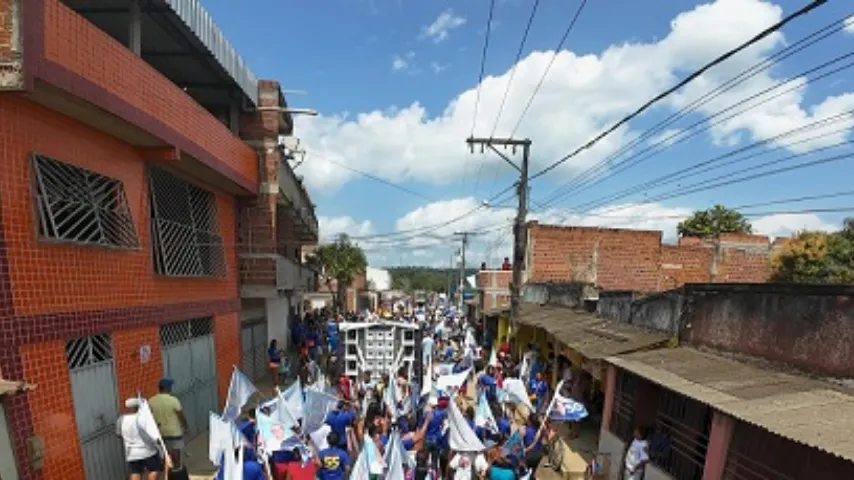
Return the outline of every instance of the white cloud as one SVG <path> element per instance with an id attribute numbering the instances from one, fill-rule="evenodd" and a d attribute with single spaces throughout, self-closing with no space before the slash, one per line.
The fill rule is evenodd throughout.
<path id="1" fill-rule="evenodd" d="M 512 223 L 515 213 L 513 208 L 480 208 L 477 212 L 447 226 L 430 230 L 430 236 L 403 235 L 372 244 L 363 242 L 371 262 L 382 264 L 389 260 L 394 263 L 436 266 L 448 266 L 451 254 L 459 247 L 459 240 L 453 237 L 454 232 L 479 232 L 470 239 L 467 258 L 470 265 L 479 265 L 482 261 L 495 264 L 512 253 Z M 676 229 L 679 222 L 688 217 L 696 209 L 689 207 L 669 207 L 656 203 L 620 205 L 616 211 L 594 210 L 584 216 L 557 209 L 550 209 L 530 215 L 529 220 L 537 220 L 544 224 L 620 228 L 663 231 L 664 242 L 675 242 L 677 235 Z M 403 232 L 443 224 L 478 208 L 480 202 L 472 197 L 434 202 L 424 205 L 398 218 L 395 224 L 396 231 Z M 829 223 L 814 214 L 778 214 L 750 219 L 756 233 L 771 237 L 786 236 L 803 229 L 830 231 L 838 230 L 838 226 Z"/>
<path id="2" fill-rule="evenodd" d="M 431 62 L 430 65 L 431 70 L 437 75 L 441 73 L 446 70 L 450 66 L 446 64 L 440 64 L 437 62 Z"/>
<path id="3" fill-rule="evenodd" d="M 754 219 L 750 219 L 755 232 L 765 234 L 771 237 L 791 236 L 792 234 L 802 230 L 825 231 L 831 232 L 839 230 L 839 226 L 828 223 L 815 214 L 775 214 Z"/>
<path id="4" fill-rule="evenodd" d="M 674 144 L 678 139 L 683 130 L 677 129 L 666 129 L 661 132 L 650 137 L 647 141 L 650 146 L 657 146 L 656 148 L 668 147 Z"/>
<path id="5" fill-rule="evenodd" d="M 415 52 L 410 51 L 402 55 L 395 55 L 392 60 L 392 71 L 398 72 L 411 71 L 414 67 Z"/>
<path id="6" fill-rule="evenodd" d="M 847 18 L 845 21 L 845 26 L 844 30 L 849 33 L 854 33 L 854 15 L 851 15 L 853 16 Z"/>
<path id="7" fill-rule="evenodd" d="M 534 139 L 532 170 L 538 169 L 582 144 L 690 72 L 779 20 L 783 9 L 764 0 L 718 0 L 676 16 L 667 35 L 647 43 L 618 43 L 597 54 L 578 55 L 570 51 L 560 51 L 517 135 Z M 309 153 L 303 167 L 310 188 L 336 188 L 357 177 L 323 160 L 328 158 L 360 170 L 369 170 L 389 181 L 417 180 L 440 185 L 460 179 L 474 161 L 464 143 L 471 129 L 477 90 L 473 87 L 453 98 L 441 112 L 429 112 L 418 102 L 390 110 L 378 110 L 351 115 L 298 116 L 295 133 L 303 139 Z M 810 106 L 804 99 L 807 86 L 802 81 L 794 91 L 712 128 L 711 140 L 727 146 L 741 141 L 766 139 L 822 116 L 854 108 L 854 95 L 833 96 Z M 775 34 L 724 63 L 657 108 L 673 110 L 682 107 L 766 57 L 785 42 L 782 34 Z M 496 136 L 509 135 L 552 56 L 551 51 L 535 51 L 519 62 Z M 509 79 L 509 71 L 483 79 L 475 134 L 490 134 Z M 589 150 L 552 172 L 556 178 L 566 177 L 611 153 L 638 134 L 629 127 L 620 129 Z M 776 73 L 763 72 L 700 108 L 700 114 L 707 115 L 742 101 L 748 96 L 782 81 Z M 839 142 L 849 131 L 844 131 L 797 147 L 803 149 Z M 507 168 L 496 155 L 487 154 L 476 160 L 486 162 L 485 168 Z M 852 128 L 854 120 L 850 118 L 827 129 Z M 823 133 L 813 129 L 807 136 Z"/>
<path id="8" fill-rule="evenodd" d="M 439 43 L 447 39 L 451 31 L 463 26 L 467 21 L 465 17 L 455 14 L 452 9 L 448 9 L 439 14 L 435 21 L 429 25 L 423 27 L 421 33 L 421 38 L 426 38 L 431 40 L 435 43 Z"/>
<path id="9" fill-rule="evenodd" d="M 324 216 L 318 216 L 319 229 L 323 241 L 328 241 L 333 239 L 343 233 L 352 236 L 360 236 L 373 234 L 374 230 L 371 222 L 367 220 L 360 222 L 349 216 L 328 217 Z"/>

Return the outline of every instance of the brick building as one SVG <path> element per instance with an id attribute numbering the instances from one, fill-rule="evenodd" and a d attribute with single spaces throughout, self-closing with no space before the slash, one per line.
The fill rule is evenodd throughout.
<path id="1" fill-rule="evenodd" d="M 772 251 L 772 245 L 767 236 L 753 235 L 722 235 L 719 241 L 708 241 L 695 238 L 681 238 L 676 245 L 662 244 L 662 231 L 542 225 L 537 222 L 528 222 L 528 249 L 526 255 L 526 281 L 535 283 L 576 281 L 591 283 L 603 290 L 629 290 L 647 292 L 662 291 L 693 282 L 765 282 L 769 275 L 769 256 Z"/>
<path id="2" fill-rule="evenodd" d="M 3 396 L 0 405 L 0 477 L 5 479 L 76 478 L 111 480 L 125 476 L 121 444 L 114 438 L 114 424 L 125 397 L 154 394 L 159 377 L 173 376 L 194 436 L 206 430 L 209 411 L 221 409 L 233 366 L 241 364 L 241 278 L 251 284 L 264 276 L 252 274 L 255 259 L 237 256 L 256 251 L 237 247 L 254 224 L 239 218 L 263 216 L 253 207 L 259 203 L 286 228 L 269 230 L 262 244 L 312 241 L 316 236 L 305 190 L 284 188 L 275 141 L 291 122 L 281 114 L 284 101 L 275 83 L 257 81 L 197 1 L 103 3 L 95 0 L 0 0 L 0 152 L 4 167 L 0 172 L 0 376 L 36 385 L 35 390 Z M 275 253 L 291 258 L 285 247 Z"/>

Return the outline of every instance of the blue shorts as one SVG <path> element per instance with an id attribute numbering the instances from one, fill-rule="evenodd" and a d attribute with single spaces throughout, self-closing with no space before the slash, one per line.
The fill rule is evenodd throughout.
<path id="1" fill-rule="evenodd" d="M 163 462 L 158 453 L 147 458 L 128 462 L 129 467 L 131 474 L 143 474 L 149 472 L 159 472 L 163 471 Z"/>

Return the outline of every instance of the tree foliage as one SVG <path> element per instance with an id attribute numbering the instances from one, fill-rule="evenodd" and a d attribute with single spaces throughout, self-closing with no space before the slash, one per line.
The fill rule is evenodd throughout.
<path id="1" fill-rule="evenodd" d="M 685 237 L 715 238 L 725 233 L 751 234 L 752 228 L 750 223 L 742 214 L 735 210 L 729 209 L 721 205 L 716 205 L 709 209 L 696 211 L 688 218 L 678 224 L 677 229 L 679 235 Z"/>
<path id="2" fill-rule="evenodd" d="M 415 266 L 406 266 L 404 267 L 393 267 L 388 269 L 392 279 L 392 288 L 396 290 L 402 290 L 408 292 L 419 290 L 441 293 L 448 290 L 449 282 L 459 282 L 459 269 L 443 269 Z M 467 270 L 466 276 L 472 275 L 476 270 Z"/>
<path id="3" fill-rule="evenodd" d="M 335 303 L 339 309 L 343 309 L 343 303 L 346 296 L 346 290 L 357 275 L 365 273 L 367 266 L 367 260 L 364 252 L 361 247 L 351 242 L 347 235 L 341 234 L 335 242 L 322 245 L 318 248 L 315 255 L 323 267 L 328 282 L 335 278 L 337 285 Z"/>
<path id="4" fill-rule="evenodd" d="M 772 281 L 791 283 L 854 283 L 854 219 L 845 219 L 842 231 L 832 233 L 811 231 L 801 231 L 782 246 L 772 257 Z"/>

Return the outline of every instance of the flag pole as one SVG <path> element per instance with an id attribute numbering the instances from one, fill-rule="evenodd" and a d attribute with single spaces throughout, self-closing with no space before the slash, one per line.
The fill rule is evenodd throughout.
<path id="1" fill-rule="evenodd" d="M 553 393 L 552 398 L 546 411 L 545 415 L 544 420 L 541 425 L 536 434 L 535 438 L 540 435 L 547 424 L 550 414 L 558 398 L 558 392 L 560 392 L 564 382 L 565 381 L 561 380 Z"/>

